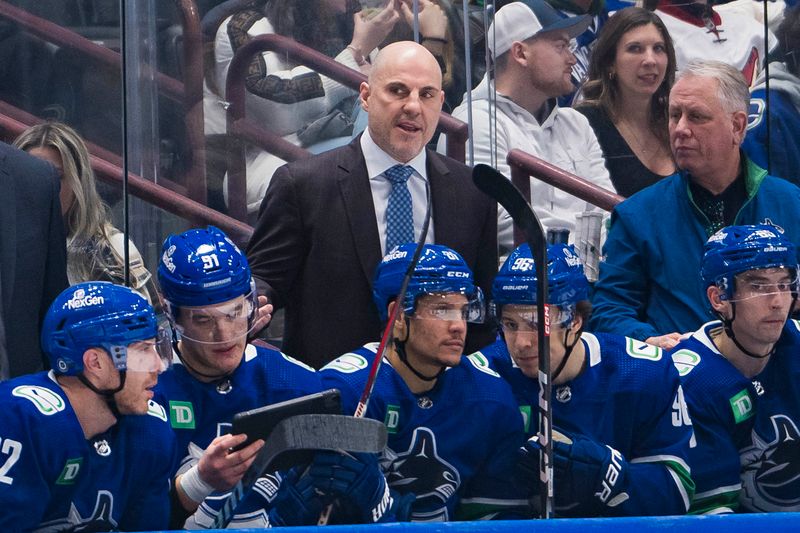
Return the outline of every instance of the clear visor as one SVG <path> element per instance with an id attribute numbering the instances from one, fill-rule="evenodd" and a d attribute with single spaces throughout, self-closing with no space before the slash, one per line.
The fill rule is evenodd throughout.
<path id="1" fill-rule="evenodd" d="M 734 294 L 728 301 L 735 302 L 749 300 L 760 297 L 768 297 L 778 295 L 785 295 L 790 297 L 798 293 L 798 281 L 795 275 L 788 272 L 784 275 L 776 278 L 774 275 L 764 274 L 756 271 L 742 274 L 736 276 L 736 286 Z"/>
<path id="2" fill-rule="evenodd" d="M 223 344 L 237 341 L 250 334 L 254 326 L 254 318 L 257 307 L 255 292 L 251 291 L 248 295 L 238 297 L 232 300 L 215 305 L 192 307 L 180 307 L 178 311 L 175 326 L 178 333 L 182 339 L 204 344 Z"/>
<path id="3" fill-rule="evenodd" d="M 413 317 L 417 319 L 428 320 L 463 321 L 474 323 L 482 323 L 484 319 L 484 305 L 482 292 L 478 289 L 475 294 L 470 296 L 458 293 L 429 293 L 419 296 Z"/>
<path id="4" fill-rule="evenodd" d="M 500 326 L 504 333 L 509 334 L 536 334 L 538 331 L 538 317 L 535 307 L 531 310 L 519 311 L 507 314 L 503 314 L 500 319 Z M 550 305 L 551 314 L 550 319 L 552 324 L 557 323 L 564 327 L 571 323 L 575 315 L 575 308 L 571 306 L 562 306 Z"/>
<path id="5" fill-rule="evenodd" d="M 125 364 L 127 371 L 142 372 L 162 372 L 166 370 L 171 366 L 172 358 L 172 350 L 170 334 L 168 330 L 164 329 L 159 329 L 158 334 L 156 338 L 136 342 L 128 345 L 126 352 L 126 360 Z"/>

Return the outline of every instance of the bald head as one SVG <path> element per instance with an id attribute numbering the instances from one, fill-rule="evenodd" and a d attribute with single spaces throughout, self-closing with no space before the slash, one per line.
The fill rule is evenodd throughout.
<path id="1" fill-rule="evenodd" d="M 368 129 L 371 137 L 379 147 L 398 162 L 406 163 L 418 155 L 432 138 L 436 128 L 444 98 L 441 70 L 434 56 L 425 48 L 415 42 L 403 41 L 390 44 L 381 50 L 372 65 L 368 82 L 361 85 L 360 94 L 362 106 L 369 114 Z"/>
<path id="2" fill-rule="evenodd" d="M 437 87 L 441 89 L 442 76 L 441 69 L 434 56 L 424 46 L 412 41 L 399 41 L 388 45 L 380 50 L 374 60 L 368 77 L 371 84 L 385 74 L 385 70 L 395 65 L 414 63 L 420 68 L 424 69 L 425 76 L 430 75 L 438 79 L 438 83 Z"/>

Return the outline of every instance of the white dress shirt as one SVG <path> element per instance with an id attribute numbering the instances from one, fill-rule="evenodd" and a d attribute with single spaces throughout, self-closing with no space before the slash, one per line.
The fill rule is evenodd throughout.
<path id="1" fill-rule="evenodd" d="M 392 185 L 383 173 L 397 164 L 411 166 L 414 170 L 407 183 L 411 195 L 412 203 L 415 240 L 420 238 L 427 206 L 426 195 L 427 176 L 426 165 L 426 150 L 424 149 L 414 158 L 406 163 L 399 163 L 378 146 L 371 137 L 367 127 L 360 139 L 360 143 L 367 169 L 381 246 L 382 255 L 386 255 L 386 212 Z M 434 243 L 433 214 L 427 235 L 426 243 Z"/>

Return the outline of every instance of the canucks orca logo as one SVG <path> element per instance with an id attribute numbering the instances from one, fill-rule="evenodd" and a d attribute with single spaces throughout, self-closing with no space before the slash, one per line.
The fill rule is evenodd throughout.
<path id="1" fill-rule="evenodd" d="M 91 516 L 83 518 L 73 502 L 70 506 L 68 517 L 40 524 L 34 533 L 64 532 L 85 533 L 115 531 L 118 525 L 113 517 L 114 497 L 111 492 L 104 490 L 99 490 L 96 497 L 95 506 Z"/>
<path id="2" fill-rule="evenodd" d="M 414 431 L 408 451 L 397 454 L 387 447 L 383 458 L 384 468 L 389 486 L 403 493 L 413 492 L 416 496 L 412 512 L 412 520 L 423 521 L 449 521 L 447 503 L 454 495 L 460 486 L 460 476 L 459 471 L 438 455 L 436 438 L 432 431 L 425 427 L 418 427 Z"/>
<path id="3" fill-rule="evenodd" d="M 741 497 L 743 505 L 752 510 L 763 512 L 779 512 L 800 511 L 800 432 L 794 422 L 787 415 L 779 414 L 771 417 L 771 434 L 765 438 L 760 437 L 754 428 L 752 432 L 753 445 L 742 451 L 741 457 L 743 490 Z"/>

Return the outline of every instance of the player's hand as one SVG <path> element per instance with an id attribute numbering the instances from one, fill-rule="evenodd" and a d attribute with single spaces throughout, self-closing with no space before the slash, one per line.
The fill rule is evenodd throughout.
<path id="1" fill-rule="evenodd" d="M 626 484 L 627 462 L 620 452 L 610 447 L 578 434 L 568 434 L 554 430 L 553 444 L 554 458 L 554 482 L 558 488 L 556 492 L 556 508 L 568 507 L 578 509 L 581 514 L 603 514 L 603 507 L 615 507 L 628 499 L 628 495 L 624 490 Z"/>
<path id="2" fill-rule="evenodd" d="M 212 486 L 218 491 L 229 490 L 239 481 L 255 459 L 258 453 L 264 445 L 264 440 L 260 439 L 237 451 L 232 451 L 231 449 L 245 442 L 247 438 L 245 434 L 237 435 L 227 434 L 215 438 L 205 450 L 198 463 L 199 474 L 203 481 Z"/>
<path id="3" fill-rule="evenodd" d="M 377 523 L 392 506 L 393 500 L 375 454 L 359 453 L 318 452 L 309 470 L 309 476 L 313 479 L 314 487 L 328 495 L 337 496 L 348 514 L 354 514 L 361 523 Z"/>
<path id="4" fill-rule="evenodd" d="M 318 518 L 323 509 L 322 494 L 315 489 L 313 478 L 306 474 L 301 476 L 297 468 L 292 468 L 283 478 L 269 512 L 270 525 L 276 527 L 310 525 L 316 524 Z"/>
<path id="5" fill-rule="evenodd" d="M 259 295 L 257 301 L 258 309 L 257 307 L 255 319 L 251 331 L 251 337 L 253 337 L 270 323 L 272 318 L 273 306 L 269 302 L 267 296 Z"/>
<path id="6" fill-rule="evenodd" d="M 650 337 L 643 342 L 654 345 L 666 350 L 672 349 L 676 345 L 683 339 L 687 337 L 690 334 L 682 334 L 675 332 L 663 335 Z"/>

